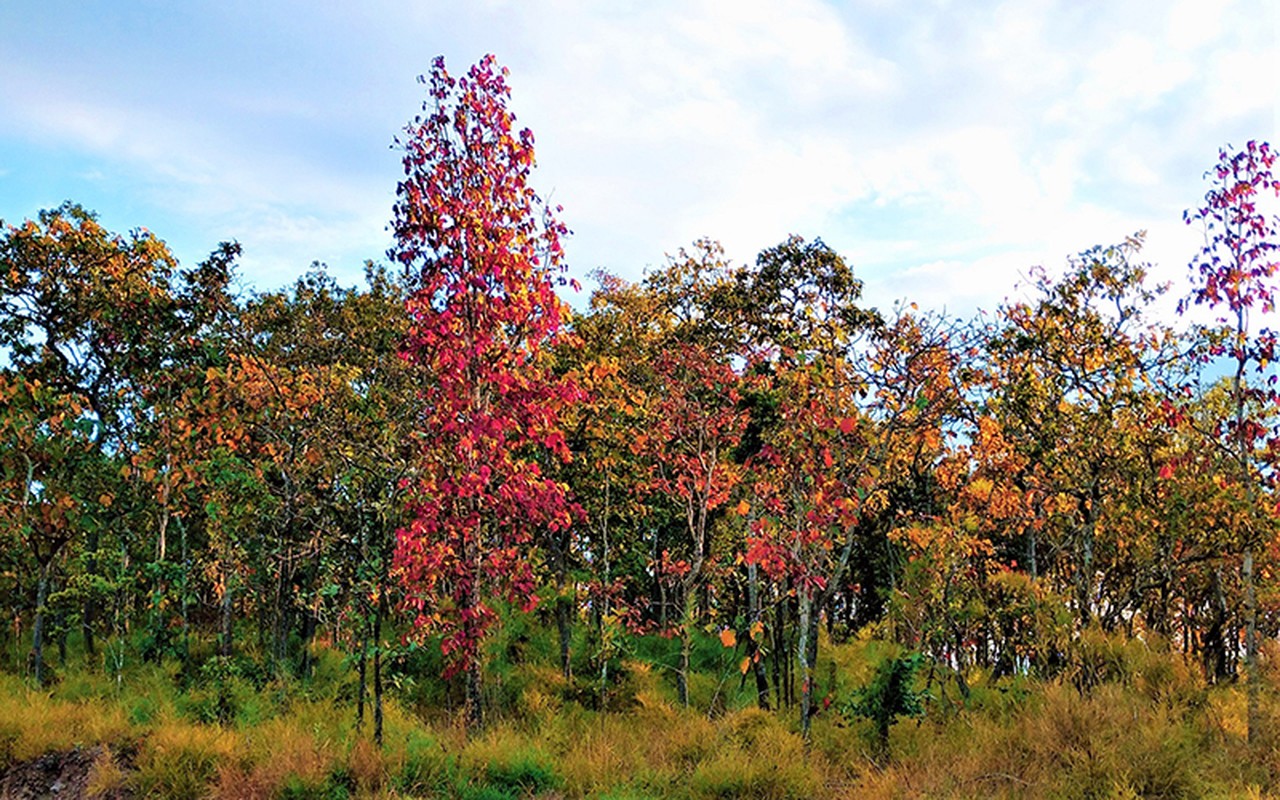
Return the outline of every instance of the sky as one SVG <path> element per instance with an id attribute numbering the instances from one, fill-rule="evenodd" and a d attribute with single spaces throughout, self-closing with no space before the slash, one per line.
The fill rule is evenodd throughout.
<path id="1" fill-rule="evenodd" d="M 1182 213 L 1202 198 L 1220 146 L 1280 138 L 1280 25 L 1274 0 L 946 0 L 604 1 L 264 0 L 7 0 L 0 4 L 0 219 L 12 224 L 71 199 L 91 209 L 114 231 L 146 227 L 165 239 L 183 262 L 194 265 L 225 239 L 242 243 L 241 278 L 250 289 L 277 290 L 319 261 L 346 284 L 358 283 L 366 259 L 385 260 L 390 212 L 401 168 L 392 140 L 423 105 L 422 75 L 439 53 L 456 75 L 488 52 L 509 69 L 514 114 L 535 133 L 538 164 L 533 187 L 563 209 L 570 271 L 581 280 L 598 267 L 635 280 L 702 236 L 720 240 L 732 261 L 747 262 L 791 233 L 828 242 L 866 282 L 866 300 L 883 309 L 902 299 L 962 316 L 1029 293 L 1016 285 L 1035 264 L 1057 271 L 1075 253 L 1147 230 L 1144 256 L 1179 295 L 1204 234 L 1183 224 Z"/>

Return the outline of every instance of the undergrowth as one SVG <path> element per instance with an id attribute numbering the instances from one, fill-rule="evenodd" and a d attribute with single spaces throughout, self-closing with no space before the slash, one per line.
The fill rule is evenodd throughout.
<path id="1" fill-rule="evenodd" d="M 1198 669 L 1165 646 L 1092 634 L 1076 643 L 1075 667 L 1050 681 L 969 670 L 962 686 L 945 668 L 919 669 L 913 691 L 925 704 L 922 718 L 898 718 L 882 743 L 878 724 L 847 710 L 872 687 L 881 665 L 903 656 L 901 650 L 870 639 L 824 646 L 817 694 L 834 700 L 819 706 L 808 746 L 798 735 L 795 709 L 762 711 L 730 660 L 720 658 L 712 642 L 700 642 L 691 708 L 679 705 L 666 659 L 675 651 L 665 639 L 646 641 L 613 669 L 609 708 L 600 710 L 587 668 L 567 680 L 554 665 L 555 642 L 531 629 L 493 655 L 489 721 L 484 731 L 467 734 L 445 688 L 428 676 L 396 683 L 385 707 L 384 745 L 372 742 L 370 718 L 356 726 L 352 669 L 337 653 L 317 648 L 309 676 L 271 676 L 246 664 L 212 658 L 187 671 L 174 664 L 135 664 L 125 676 L 88 668 L 63 667 L 57 683 L 39 692 L 18 676 L 0 675 L 0 770 L 52 753 L 101 746 L 89 776 L 89 789 L 103 793 L 125 788 L 138 797 L 207 798 L 579 798 L 716 800 L 734 798 L 1183 798 L 1280 797 L 1280 699 L 1264 691 L 1264 737 L 1250 746 L 1245 740 L 1245 699 L 1241 686 L 1206 686 Z M 422 713 L 427 697 L 438 703 Z"/>

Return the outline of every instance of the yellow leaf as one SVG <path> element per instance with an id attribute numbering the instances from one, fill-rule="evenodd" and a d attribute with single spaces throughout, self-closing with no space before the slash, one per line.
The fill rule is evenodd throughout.
<path id="1" fill-rule="evenodd" d="M 100 495 L 99 500 L 100 505 L 104 507 L 110 507 L 113 501 L 113 496 L 108 493 L 104 493 Z"/>
<path id="2" fill-rule="evenodd" d="M 722 645 L 727 648 L 732 648 L 736 646 L 736 633 L 731 629 L 724 629 L 719 636 Z"/>

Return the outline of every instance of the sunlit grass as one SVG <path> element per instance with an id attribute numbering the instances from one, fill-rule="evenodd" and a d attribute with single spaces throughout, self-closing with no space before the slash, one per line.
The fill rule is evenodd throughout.
<path id="1" fill-rule="evenodd" d="M 225 664 L 218 680 L 169 665 L 135 665 L 121 681 L 94 669 L 63 669 L 56 684 L 40 692 L 18 677 L 0 675 L 0 762 L 9 765 L 76 748 L 102 746 L 90 770 L 89 787 L 100 795 L 123 787 L 142 797 L 280 798 L 284 797 L 630 798 L 1041 798 L 1259 798 L 1280 796 L 1280 698 L 1264 692 L 1262 742 L 1247 744 L 1244 687 L 1206 685 L 1197 667 L 1160 644 L 1090 635 L 1078 642 L 1077 667 L 1048 682 L 1022 676 L 994 680 L 982 669 L 969 671 L 965 698 L 948 672 L 936 670 L 927 716 L 892 726 L 889 753 L 877 752 L 868 722 L 841 716 L 838 702 L 819 710 L 808 746 L 797 734 L 796 710 L 762 711 L 755 708 L 753 688 L 725 678 L 713 650 L 704 651 L 690 709 L 677 703 L 671 671 L 633 658 L 617 668 L 617 710 L 598 710 L 589 683 L 566 681 L 547 653 L 499 664 L 487 729 L 467 735 L 456 712 L 417 715 L 390 693 L 385 709 L 384 745 L 372 742 L 371 710 L 358 730 L 350 690 L 350 668 L 334 652 L 319 652 L 314 678 L 254 679 Z M 880 641 L 861 639 L 835 647 L 824 641 L 819 667 L 819 691 L 846 699 L 895 648 Z"/>

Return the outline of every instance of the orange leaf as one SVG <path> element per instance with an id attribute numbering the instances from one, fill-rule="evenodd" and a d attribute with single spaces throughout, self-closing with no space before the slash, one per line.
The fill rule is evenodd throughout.
<path id="1" fill-rule="evenodd" d="M 727 648 L 732 648 L 736 646 L 736 633 L 731 629 L 725 629 L 718 635 L 723 646 Z"/>

